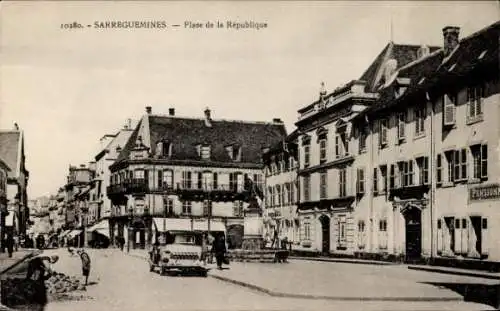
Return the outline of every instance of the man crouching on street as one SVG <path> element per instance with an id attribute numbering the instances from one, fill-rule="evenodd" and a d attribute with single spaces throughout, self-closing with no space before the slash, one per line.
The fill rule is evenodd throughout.
<path id="1" fill-rule="evenodd" d="M 88 284 L 88 279 L 90 271 L 91 265 L 91 261 L 89 256 L 83 249 L 79 249 L 76 253 L 80 256 L 82 264 L 82 273 L 85 278 L 85 286 L 89 285 Z"/>

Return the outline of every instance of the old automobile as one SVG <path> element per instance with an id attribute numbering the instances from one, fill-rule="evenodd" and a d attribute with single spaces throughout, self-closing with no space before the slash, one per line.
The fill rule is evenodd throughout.
<path id="1" fill-rule="evenodd" d="M 174 232 L 170 231 L 166 240 L 166 242 L 156 244 L 150 252 L 149 266 L 151 271 L 157 271 L 162 275 L 169 273 L 194 273 L 206 277 L 208 269 L 207 269 L 205 260 L 202 255 L 202 236 L 198 233 L 190 231 L 178 231 Z"/>

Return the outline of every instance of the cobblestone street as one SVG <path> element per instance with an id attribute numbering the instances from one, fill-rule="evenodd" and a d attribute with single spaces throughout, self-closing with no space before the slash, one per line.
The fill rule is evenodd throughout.
<path id="1" fill-rule="evenodd" d="M 80 301 L 59 301 L 50 303 L 47 310 L 51 311 L 66 310 L 198 310 L 371 310 L 495 310 L 487 305 L 463 301 L 462 297 L 454 291 L 419 282 L 465 283 L 494 282 L 462 277 L 442 275 L 424 272 L 410 271 L 401 266 L 380 267 L 368 265 L 318 263 L 294 261 L 286 265 L 246 264 L 231 263 L 230 269 L 221 271 L 211 271 L 210 275 L 214 275 L 248 280 L 250 275 L 261 286 L 273 287 L 274 290 L 308 293 L 319 293 L 323 295 L 351 297 L 351 300 L 333 299 L 308 299 L 274 297 L 247 287 L 229 283 L 210 276 L 206 278 L 192 277 L 171 277 L 150 273 L 146 263 L 143 259 L 113 250 L 90 250 L 93 264 L 90 280 L 91 284 L 85 294 L 92 298 Z M 78 276 L 80 272 L 80 261 L 78 257 L 70 257 L 65 250 L 45 251 L 49 254 L 55 252 L 61 255 L 61 259 L 54 267 L 57 271 Z M 398 297 L 432 297 L 432 301 L 399 301 Z M 371 301 L 365 298 L 376 296 L 393 297 L 394 301 Z M 295 273 L 295 280 L 284 277 Z"/>

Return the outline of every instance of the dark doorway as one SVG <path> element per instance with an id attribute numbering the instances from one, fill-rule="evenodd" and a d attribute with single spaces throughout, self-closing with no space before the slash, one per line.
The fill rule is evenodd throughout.
<path id="1" fill-rule="evenodd" d="M 319 217 L 319 220 L 321 224 L 322 230 L 322 253 L 327 255 L 330 251 L 330 219 L 327 215 L 323 215 Z"/>
<path id="2" fill-rule="evenodd" d="M 406 261 L 416 261 L 420 259 L 421 255 L 422 248 L 421 241 L 421 212 L 419 208 L 413 206 L 409 206 L 405 212 L 406 234 Z"/>
<path id="3" fill-rule="evenodd" d="M 476 238 L 476 242 L 474 246 L 477 254 L 480 257 L 482 253 L 483 244 L 482 237 L 482 225 L 481 216 L 472 216 L 470 217 L 473 229 L 473 234 L 474 234 Z"/>

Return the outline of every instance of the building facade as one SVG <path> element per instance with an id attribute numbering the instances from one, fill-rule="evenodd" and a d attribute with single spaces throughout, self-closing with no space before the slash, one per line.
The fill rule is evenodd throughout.
<path id="1" fill-rule="evenodd" d="M 13 130 L 5 130 L 0 131 L 0 157 L 10 169 L 7 180 L 7 187 L 8 213 L 6 217 L 5 231 L 17 235 L 25 235 L 29 219 L 28 197 L 27 192 L 29 174 L 25 164 L 24 135 L 16 123 Z"/>
<path id="2" fill-rule="evenodd" d="M 171 230 L 184 230 L 209 231 L 213 234 L 226 233 L 229 247 L 239 247 L 243 233 L 243 212 L 251 197 L 252 184 L 261 189 L 263 185 L 263 166 L 261 154 L 263 148 L 268 148 L 286 137 L 286 129 L 280 120 L 271 123 L 218 120 L 213 120 L 209 108 L 205 112 L 205 117 L 200 119 L 175 117 L 175 109 L 170 109 L 169 115 L 152 115 L 151 107 L 147 107 L 144 115 L 120 153 L 116 162 L 111 167 L 110 185 L 106 191 L 113 205 L 110 220 L 111 233 L 115 232 L 133 247 L 142 247 L 160 238 L 164 238 L 164 232 Z"/>
<path id="3" fill-rule="evenodd" d="M 95 170 L 90 166 L 83 165 L 78 166 L 80 167 L 70 165 L 67 178 L 67 182 L 64 188 L 64 192 L 65 196 L 64 201 L 65 225 L 66 229 L 72 230 L 65 237 L 72 245 L 82 247 L 87 243 L 88 237 L 85 229 L 88 225 L 88 220 L 90 196 L 89 193 L 93 186 Z"/>
<path id="4" fill-rule="evenodd" d="M 0 252 L 4 252 L 4 244 L 3 246 L 4 237 L 5 217 L 8 212 L 7 205 L 8 200 L 7 199 L 7 182 L 8 176 L 10 169 L 5 163 L 5 162 L 0 159 Z"/>
<path id="5" fill-rule="evenodd" d="M 328 104 L 322 105 L 320 101 L 299 111 L 302 115 L 297 124 L 302 134 L 299 139 L 300 181 L 301 244 L 310 250 L 353 255 L 382 257 L 386 256 L 410 260 L 457 260 L 469 262 L 498 262 L 500 258 L 499 243 L 495 237 L 500 219 L 494 208 L 499 205 L 500 193 L 499 183 L 500 131 L 498 123 L 500 115 L 499 94 L 498 50 L 500 23 L 496 23 L 480 31 L 460 40 L 458 27 L 444 27 L 443 32 L 443 48 L 416 46 L 412 57 L 402 57 L 394 44 L 383 51 L 355 85 L 364 84 L 362 95 L 372 99 L 354 114 L 340 113 L 337 119 L 329 116 Z M 339 196 L 349 200 L 343 204 L 349 207 L 338 212 L 334 203 Z M 305 116 L 309 109 L 325 120 L 314 123 Z M 329 156 L 334 157 L 333 170 L 327 166 L 331 161 Z M 347 129 L 345 143 L 342 134 L 342 126 Z M 336 138 L 329 140 L 330 132 Z"/>
<path id="6" fill-rule="evenodd" d="M 366 153 L 357 155 L 356 164 L 358 169 L 368 168 L 365 181 L 367 190 L 365 204 L 358 207 L 358 223 L 372 223 L 367 251 L 392 254 L 412 260 L 422 258 L 437 260 L 500 261 L 499 245 L 495 238 L 497 224 L 500 220 L 494 208 L 499 204 L 499 153 L 500 129 L 497 121 L 500 116 L 499 94 L 498 49 L 500 23 L 497 23 L 459 41 L 459 27 L 447 27 L 443 29 L 443 48 L 428 54 L 424 53 L 418 60 L 393 72 L 391 82 L 384 85 L 379 91 L 380 97 L 377 105 L 365 111 L 363 116 L 353 122 L 358 129 L 368 128 Z"/>
<path id="7" fill-rule="evenodd" d="M 265 182 L 265 212 L 263 216 L 264 224 L 264 236 L 266 241 L 271 241 L 274 237 L 275 231 L 281 241 L 285 238 L 295 246 L 299 244 L 300 223 L 297 211 L 298 192 L 297 169 L 298 158 L 297 141 L 298 132 L 294 131 L 285 140 L 276 144 L 263 154 Z"/>

